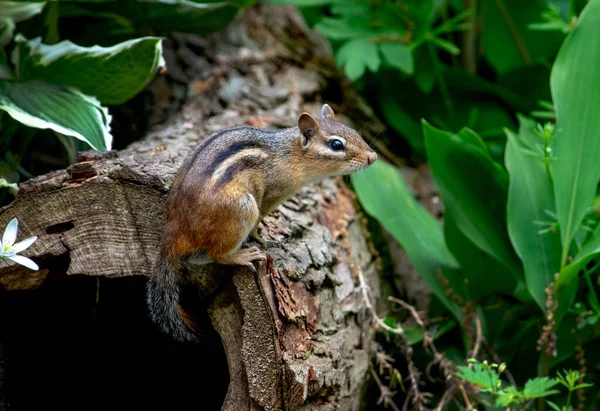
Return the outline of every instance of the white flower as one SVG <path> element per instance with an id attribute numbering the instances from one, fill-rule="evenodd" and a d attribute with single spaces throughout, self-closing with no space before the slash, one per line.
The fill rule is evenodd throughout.
<path id="1" fill-rule="evenodd" d="M 38 265 L 30 259 L 16 254 L 26 249 L 30 246 L 37 240 L 37 236 L 33 236 L 15 244 L 15 241 L 17 237 L 18 226 L 18 222 L 16 218 L 13 218 L 8 224 L 3 234 L 0 252 L 0 259 L 6 258 L 33 270 L 39 270 Z"/>

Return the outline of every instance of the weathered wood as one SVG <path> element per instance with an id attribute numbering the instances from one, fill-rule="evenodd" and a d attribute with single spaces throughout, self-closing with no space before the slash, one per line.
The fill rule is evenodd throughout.
<path id="1" fill-rule="evenodd" d="M 151 269 L 165 220 L 165 199 L 174 174 L 191 147 L 216 130 L 244 123 L 266 127 L 293 126 L 301 110 L 318 113 L 328 81 L 343 81 L 331 62 L 325 43 L 307 28 L 293 8 L 257 6 L 223 32 L 206 38 L 178 35 L 166 58 L 175 80 L 188 81 L 188 97 L 178 113 L 142 140 L 119 152 L 81 154 L 77 163 L 66 169 L 25 181 L 15 201 L 0 211 L 0 228 L 15 216 L 19 218 L 19 238 L 37 234 L 39 240 L 24 253 L 41 265 L 37 272 L 6 262 L 0 263 L 0 284 L 9 291 L 33 289 L 54 278 L 75 275 L 115 277 L 146 275 Z M 222 340 L 229 364 L 230 384 L 223 410 L 337 409 L 358 410 L 361 391 L 368 374 L 373 327 L 364 304 L 357 275 L 360 271 L 370 286 L 374 300 L 380 295 L 375 262 L 362 231 L 353 194 L 339 178 L 307 188 L 263 220 L 263 235 L 266 241 L 268 260 L 255 275 L 246 269 L 227 267 L 190 268 L 190 275 L 205 283 L 200 294 L 209 300 L 209 316 Z M 359 122 L 369 118 L 369 111 L 354 103 L 327 100 L 336 110 L 351 103 Z M 365 131 L 367 139 L 379 124 L 374 121 Z M 342 121 L 344 111 L 337 110 Z"/>

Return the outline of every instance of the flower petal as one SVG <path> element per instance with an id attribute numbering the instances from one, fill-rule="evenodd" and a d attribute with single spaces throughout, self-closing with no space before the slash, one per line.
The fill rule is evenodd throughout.
<path id="1" fill-rule="evenodd" d="M 30 269 L 35 270 L 39 270 L 39 266 L 29 258 L 23 256 L 15 255 L 16 256 L 6 257 L 9 259 Z"/>
<path id="2" fill-rule="evenodd" d="M 16 240 L 18 228 L 18 222 L 17 218 L 13 218 L 8 224 L 4 232 L 2 240 L 2 245 L 5 246 L 12 246 Z"/>
<path id="3" fill-rule="evenodd" d="M 37 236 L 33 236 L 21 241 L 17 243 L 12 246 L 11 251 L 15 253 L 18 253 L 26 249 L 37 240 Z"/>

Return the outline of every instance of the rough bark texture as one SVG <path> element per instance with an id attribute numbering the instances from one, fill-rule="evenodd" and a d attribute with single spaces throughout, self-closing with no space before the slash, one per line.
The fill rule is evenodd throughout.
<path id="1" fill-rule="evenodd" d="M 107 277 L 143 276 L 150 272 L 165 220 L 165 200 L 173 175 L 190 149 L 206 136 L 219 129 L 244 123 L 264 127 L 292 127 L 301 111 L 317 113 L 324 99 L 330 102 L 343 121 L 360 128 L 372 114 L 356 100 L 350 100 L 333 65 L 325 43 L 307 29 L 295 10 L 284 7 L 256 7 L 248 11 L 224 32 L 207 38 L 179 35 L 166 53 L 170 77 L 187 84 L 188 97 L 180 110 L 164 124 L 152 130 L 145 139 L 119 152 L 81 154 L 77 163 L 68 168 L 24 182 L 15 201 L 0 211 L 0 228 L 12 218 L 19 217 L 19 239 L 36 234 L 39 240 L 23 254 L 40 264 L 39 272 L 0 262 L 0 284 L 9 291 L 34 289 L 56 278 L 75 275 Z M 255 274 L 245 269 L 214 267 L 190 274 L 205 282 L 201 292 L 209 301 L 209 317 L 221 338 L 228 359 L 230 381 L 223 410 L 263 410 L 300 409 L 304 410 L 357 409 L 368 372 L 373 327 L 359 289 L 358 274 L 362 273 L 376 300 L 379 292 L 376 267 L 355 209 L 355 197 L 339 178 L 304 189 L 263 221 L 263 235 L 267 242 L 268 261 Z M 175 93 L 179 88 L 166 87 L 160 79 L 153 84 L 156 95 Z M 368 139 L 380 125 L 375 121 L 362 131 Z"/>

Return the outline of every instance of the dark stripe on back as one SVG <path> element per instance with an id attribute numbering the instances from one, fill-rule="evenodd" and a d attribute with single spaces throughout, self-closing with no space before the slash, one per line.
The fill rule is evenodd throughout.
<path id="1" fill-rule="evenodd" d="M 266 159 L 259 157 L 251 157 L 243 157 L 239 159 L 229 166 L 223 175 L 219 179 L 218 183 L 213 187 L 216 189 L 221 187 L 225 185 L 231 181 L 236 175 L 247 169 L 259 169 L 264 163 Z"/>
<path id="2" fill-rule="evenodd" d="M 221 152 L 216 155 L 212 163 L 205 170 L 204 168 L 204 173 L 207 177 L 212 176 L 215 171 L 219 166 L 223 162 L 232 156 L 248 148 L 265 148 L 264 145 L 256 141 L 248 140 L 235 142 Z"/>
<path id="3" fill-rule="evenodd" d="M 247 126 L 238 126 L 232 128 L 220 130 L 214 133 L 199 143 L 188 156 L 182 165 L 180 169 L 183 173 L 180 179 L 180 184 L 176 188 L 176 196 L 179 196 L 180 192 L 180 188 L 184 185 L 184 181 L 194 164 L 195 164 L 200 153 L 206 149 L 216 141 L 217 141 L 219 137 L 232 131 L 235 131 L 244 128 L 251 128 Z"/>

